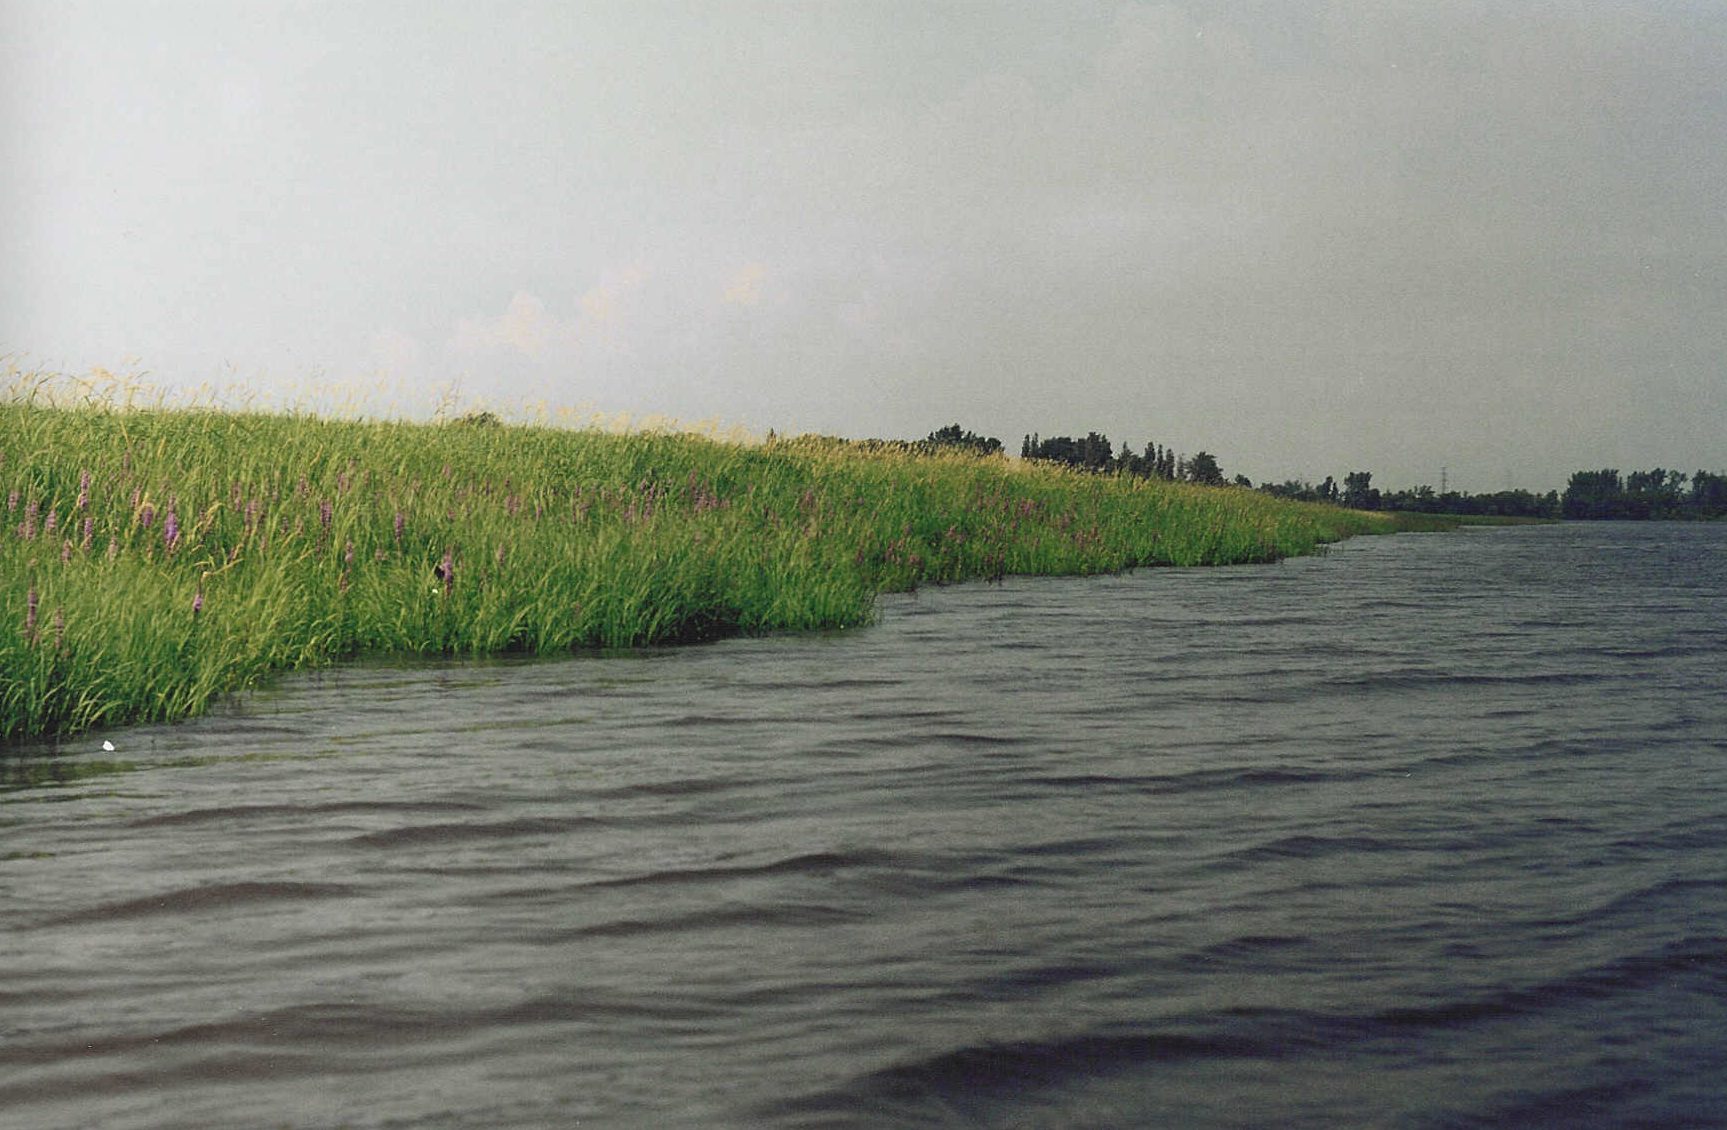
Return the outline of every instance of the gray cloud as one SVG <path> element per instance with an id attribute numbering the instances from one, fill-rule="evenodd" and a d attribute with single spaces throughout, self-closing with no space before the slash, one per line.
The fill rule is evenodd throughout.
<path id="1" fill-rule="evenodd" d="M 468 6 L 54 5 L 0 0 L 4 152 L 23 173 L 1 199 L 9 276 L 0 285 L 0 344 L 75 368 L 137 354 L 155 373 L 195 383 L 223 366 L 261 384 L 315 369 L 352 380 L 377 367 L 429 390 L 459 376 L 468 392 L 851 434 L 916 435 L 954 419 L 1000 435 L 1089 430 L 1210 450 L 1255 478 L 1373 469 L 1389 484 L 1435 481 L 1441 464 L 1469 489 L 1561 486 L 1568 469 L 1659 461 L 1720 466 L 1727 193 L 1727 15 L 1709 4 L 1277 4 L 516 6 L 499 15 Z"/>

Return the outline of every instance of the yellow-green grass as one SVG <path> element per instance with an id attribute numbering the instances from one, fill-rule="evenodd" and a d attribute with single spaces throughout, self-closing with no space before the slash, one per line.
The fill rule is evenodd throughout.
<path id="1" fill-rule="evenodd" d="M 1392 518 L 1278 500 L 1253 492 L 1087 475 L 997 458 L 919 455 L 809 438 L 750 445 L 681 434 L 618 434 L 527 426 L 341 421 L 294 415 L 87 406 L 51 407 L 17 396 L 0 406 L 0 740 L 188 715 L 271 674 L 363 654 L 555 653 L 773 631 L 844 627 L 868 622 L 876 593 L 1006 574 L 1090 574 L 1142 566 L 1267 562 L 1358 533 L 1395 529 Z"/>

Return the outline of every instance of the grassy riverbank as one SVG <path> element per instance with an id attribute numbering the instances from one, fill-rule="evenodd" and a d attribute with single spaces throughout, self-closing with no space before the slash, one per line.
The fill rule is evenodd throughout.
<path id="1" fill-rule="evenodd" d="M 867 621 L 877 592 L 1016 573 L 1085 574 L 1140 566 L 1269 561 L 1355 534 L 1395 529 L 1392 518 L 1274 500 L 1254 492 L 1092 476 L 995 459 L 915 456 L 808 438 L 750 446 L 679 434 L 613 434 L 534 427 L 334 421 L 302 416 L 85 407 L 56 409 L 18 400 L 0 403 L 0 739 L 197 714 L 216 696 L 252 685 L 268 674 L 364 653 L 469 654 L 623 646 L 776 630 L 845 627 Z"/>

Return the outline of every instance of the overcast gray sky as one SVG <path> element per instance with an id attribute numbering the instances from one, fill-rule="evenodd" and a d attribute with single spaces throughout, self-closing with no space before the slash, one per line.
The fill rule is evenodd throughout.
<path id="1" fill-rule="evenodd" d="M 175 3 L 0 0 L 0 348 L 47 369 L 146 368 L 156 384 L 357 390 L 376 402 L 426 406 L 456 381 L 465 401 L 573 406 L 841 435 L 918 437 L 949 421 L 1004 438 L 1104 430 L 1113 440 L 1206 449 L 1254 480 L 1374 470 L 1378 486 L 1450 483 L 1471 490 L 1558 488 L 1580 468 L 1727 465 L 1727 3 L 1674 0 L 1543 2 L 1196 0 L 1186 3 L 742 3 Z"/>

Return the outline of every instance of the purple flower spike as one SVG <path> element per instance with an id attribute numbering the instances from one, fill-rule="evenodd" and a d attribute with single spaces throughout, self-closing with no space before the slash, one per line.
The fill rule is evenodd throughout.
<path id="1" fill-rule="evenodd" d="M 86 470 L 81 473 L 80 482 L 80 489 L 75 506 L 76 510 L 83 510 L 87 508 L 89 503 L 89 493 L 91 482 L 91 474 Z"/>
<path id="2" fill-rule="evenodd" d="M 195 617 L 200 614 L 203 608 L 204 600 L 202 590 L 200 585 L 195 592 L 192 608 L 192 613 Z"/>
<path id="3" fill-rule="evenodd" d="M 155 511 L 153 506 L 147 503 L 142 506 L 139 516 L 141 527 L 147 530 L 152 526 L 155 516 Z"/>
<path id="4" fill-rule="evenodd" d="M 398 510 L 395 512 L 394 525 L 394 538 L 399 546 L 404 536 L 405 524 L 405 517 L 402 511 Z"/>
<path id="5" fill-rule="evenodd" d="M 176 549 L 180 534 L 179 523 L 175 511 L 171 509 L 166 512 L 164 523 L 163 535 L 165 545 L 170 552 Z"/>

